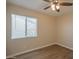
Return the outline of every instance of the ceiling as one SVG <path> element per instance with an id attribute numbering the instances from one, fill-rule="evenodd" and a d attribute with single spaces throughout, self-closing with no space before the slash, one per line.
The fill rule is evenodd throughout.
<path id="1" fill-rule="evenodd" d="M 51 8 L 50 8 L 46 10 L 42 9 L 49 5 L 50 4 L 42 0 L 6 0 L 7 2 L 8 3 L 17 5 L 22 6 L 22 7 L 31 9 L 45 14 L 56 16 L 61 15 L 65 13 L 68 13 L 73 11 L 73 7 L 72 6 L 66 7 L 62 6 L 60 7 L 61 11 L 59 12 L 52 11 Z M 58 0 L 61 2 L 65 1 L 69 2 L 73 2 L 73 0 Z"/>

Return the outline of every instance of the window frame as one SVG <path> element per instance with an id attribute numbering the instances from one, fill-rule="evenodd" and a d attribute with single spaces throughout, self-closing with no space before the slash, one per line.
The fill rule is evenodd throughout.
<path id="1" fill-rule="evenodd" d="M 34 16 L 26 16 L 26 15 L 16 14 L 16 13 L 13 13 L 11 14 L 11 39 L 37 38 L 38 37 L 38 19 L 35 17 Z M 27 17 L 34 18 L 36 19 L 36 22 L 37 24 L 36 24 L 36 33 L 37 33 L 37 35 L 36 36 L 31 36 L 31 37 L 29 37 L 25 35 L 24 37 L 15 37 L 15 38 L 12 38 L 12 15 L 19 15 L 19 16 L 25 16 L 27 18 Z M 25 32 L 27 32 L 26 30 Z M 24 27 L 27 28 L 27 27 Z M 27 25 L 26 26 L 27 26 Z"/>

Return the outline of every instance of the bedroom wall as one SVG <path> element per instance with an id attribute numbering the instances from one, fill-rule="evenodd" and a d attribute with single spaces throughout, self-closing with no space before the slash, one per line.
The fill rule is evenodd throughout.
<path id="1" fill-rule="evenodd" d="M 56 35 L 55 30 L 56 30 L 55 26 L 56 28 L 55 23 L 55 18 L 54 20 L 55 17 L 50 16 L 43 14 L 37 12 L 29 9 L 23 8 L 19 6 L 9 4 L 8 3 L 6 7 L 7 7 L 6 13 L 7 11 L 6 15 L 7 13 L 6 18 L 7 18 L 6 21 L 7 25 L 6 23 L 6 33 L 7 31 L 6 36 L 7 34 L 6 39 L 7 53 L 7 55 L 10 55 L 20 52 L 32 49 L 43 46 L 50 44 L 54 44 L 55 42 L 55 33 Z M 31 16 L 37 18 L 38 22 L 38 36 L 34 38 L 26 38 L 16 39 L 12 40 L 11 37 L 11 14 L 17 14 L 27 16 Z"/>
<path id="2" fill-rule="evenodd" d="M 68 13 L 61 16 L 56 17 L 56 24 L 57 34 L 57 38 L 56 43 L 65 47 L 70 48 L 68 49 L 73 49 L 73 11 L 72 13 Z"/>

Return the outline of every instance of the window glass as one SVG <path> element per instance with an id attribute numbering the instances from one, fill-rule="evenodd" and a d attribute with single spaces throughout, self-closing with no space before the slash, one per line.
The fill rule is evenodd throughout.
<path id="1" fill-rule="evenodd" d="M 37 35 L 37 19 L 31 17 L 23 16 L 12 14 L 12 38 L 16 38 L 29 37 L 36 37 Z"/>

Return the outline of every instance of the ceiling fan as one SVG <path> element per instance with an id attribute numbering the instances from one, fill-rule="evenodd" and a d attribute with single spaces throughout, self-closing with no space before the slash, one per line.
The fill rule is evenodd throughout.
<path id="1" fill-rule="evenodd" d="M 55 11 L 59 12 L 60 10 L 60 6 L 72 6 L 73 4 L 74 3 L 66 2 L 61 2 L 60 4 L 59 0 L 43 0 L 46 2 L 50 3 L 50 6 L 45 7 L 44 10 L 48 10 L 46 9 L 50 8 L 54 11 Z"/>

